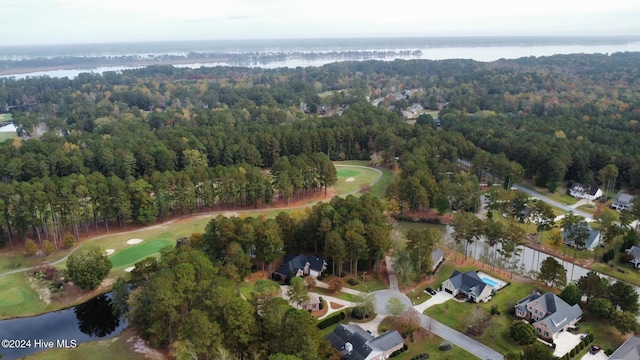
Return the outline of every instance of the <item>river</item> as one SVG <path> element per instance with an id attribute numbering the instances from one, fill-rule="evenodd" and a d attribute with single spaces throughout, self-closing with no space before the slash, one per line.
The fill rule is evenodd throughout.
<path id="1" fill-rule="evenodd" d="M 397 59 L 409 60 L 414 59 L 442 60 L 447 59 L 469 59 L 485 62 L 494 61 L 500 59 L 513 59 L 532 56 L 537 57 L 561 54 L 609 54 L 619 52 L 640 52 L 640 41 L 633 40 L 620 42 L 602 43 L 568 42 L 559 44 L 553 43 L 551 38 L 546 41 L 521 44 L 516 41 L 505 40 L 496 43 L 480 42 L 476 45 L 468 43 L 450 46 L 445 43 L 431 44 L 417 41 L 413 43 L 406 41 L 395 47 L 390 47 L 389 43 L 371 44 L 364 48 L 348 45 L 342 47 L 317 49 L 312 47 L 305 48 L 302 44 L 292 52 L 283 51 L 281 56 L 267 58 L 272 60 L 263 60 L 254 49 L 242 49 L 248 54 L 256 54 L 255 60 L 236 62 L 221 61 L 201 62 L 175 64 L 174 66 L 194 68 L 221 66 L 259 67 L 268 69 L 319 66 L 340 61 L 351 60 L 361 61 L 370 60 L 378 60 L 391 61 Z M 102 73 L 108 71 L 119 71 L 138 68 L 142 66 L 104 66 L 97 67 L 29 72 L 10 75 L 2 75 L 0 78 L 10 78 L 21 79 L 41 76 L 74 78 L 81 73 Z M 311 57 L 306 55 L 315 54 Z"/>
<path id="2" fill-rule="evenodd" d="M 0 321 L 0 352 L 3 360 L 11 360 L 23 357 L 37 352 L 55 348 L 73 348 L 82 343 L 99 339 L 104 339 L 112 337 L 120 333 L 129 325 L 123 316 L 119 317 L 112 315 L 112 308 L 111 293 L 98 296 L 87 302 L 72 308 L 48 313 L 33 317 L 21 318 Z"/>

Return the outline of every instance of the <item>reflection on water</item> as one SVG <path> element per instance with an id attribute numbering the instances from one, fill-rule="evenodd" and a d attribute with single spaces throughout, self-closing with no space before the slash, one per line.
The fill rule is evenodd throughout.
<path id="1" fill-rule="evenodd" d="M 115 331 L 121 321 L 118 317 L 113 315 L 113 303 L 110 297 L 104 295 L 100 295 L 92 300 L 74 308 L 74 312 L 78 321 L 78 326 L 81 332 L 92 337 L 104 337 Z"/>
<path id="2" fill-rule="evenodd" d="M 85 303 L 69 309 L 43 314 L 38 316 L 0 321 L 0 339 L 10 339 L 19 340 L 30 341 L 30 346 L 22 348 L 0 348 L 1 360 L 8 360 L 20 358 L 50 348 L 73 347 L 72 344 L 79 344 L 101 338 L 113 337 L 123 331 L 128 325 L 126 318 L 113 315 L 111 293 L 97 296 L 97 297 Z M 42 347 L 35 344 L 52 344 L 52 346 Z"/>

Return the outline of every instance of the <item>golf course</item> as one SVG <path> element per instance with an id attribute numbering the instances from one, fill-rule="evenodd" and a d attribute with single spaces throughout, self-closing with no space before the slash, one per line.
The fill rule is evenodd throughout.
<path id="1" fill-rule="evenodd" d="M 258 216 L 274 217 L 282 211 L 296 211 L 297 208 L 270 208 L 255 210 L 217 211 L 201 214 L 195 214 L 139 229 L 110 234 L 103 234 L 83 241 L 79 246 L 87 242 L 98 244 L 106 253 L 113 266 L 106 283 L 112 281 L 117 277 L 126 277 L 135 263 L 150 256 L 159 256 L 162 248 L 173 245 L 178 238 L 189 236 L 194 233 L 202 233 L 210 220 L 220 215 L 241 217 Z M 63 292 L 50 296 L 40 283 L 32 280 L 28 275 L 30 266 L 35 266 L 43 262 L 48 262 L 46 258 L 33 261 L 20 254 L 6 252 L 0 255 L 0 283 L 0 319 L 33 315 L 73 305 L 65 301 L 63 305 L 56 302 L 56 298 L 65 296 Z M 376 182 L 389 183 L 383 177 L 391 177 L 390 171 L 384 173 L 379 170 L 350 162 L 349 164 L 336 164 L 338 181 L 332 188 L 332 193 L 341 196 L 356 194 L 364 187 L 370 186 L 375 189 Z M 60 259 L 52 263 L 60 270 L 65 268 L 66 256 L 60 258 L 61 253 L 49 255 L 53 259 Z M 315 204 L 311 201 L 307 204 L 295 206 L 300 210 Z M 22 264 L 19 268 L 14 267 L 16 263 Z"/>

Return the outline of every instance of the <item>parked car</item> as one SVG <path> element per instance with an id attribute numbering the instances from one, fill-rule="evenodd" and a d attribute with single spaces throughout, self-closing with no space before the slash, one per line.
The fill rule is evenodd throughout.
<path id="1" fill-rule="evenodd" d="M 587 338 L 588 336 L 589 335 L 585 333 L 581 333 L 583 334 L 580 334 L 580 340 L 583 340 Z"/>
<path id="2" fill-rule="evenodd" d="M 436 291 L 432 288 L 430 287 L 428 287 L 424 290 L 431 295 L 436 295 Z"/>
<path id="3" fill-rule="evenodd" d="M 589 352 L 591 353 L 589 354 L 594 354 L 598 353 L 601 349 L 601 347 L 597 345 L 593 345 L 595 346 L 592 346 Z"/>

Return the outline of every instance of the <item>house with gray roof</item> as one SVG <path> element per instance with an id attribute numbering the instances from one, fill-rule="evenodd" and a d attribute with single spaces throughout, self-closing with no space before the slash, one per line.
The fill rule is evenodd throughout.
<path id="1" fill-rule="evenodd" d="M 630 248 L 624 251 L 632 257 L 629 262 L 636 268 L 640 268 L 640 247 L 635 245 Z"/>
<path id="2" fill-rule="evenodd" d="M 494 288 L 485 283 L 478 275 L 476 271 L 471 271 L 464 273 L 454 270 L 454 271 L 450 278 L 444 281 L 441 286 L 443 290 L 455 296 L 462 295 L 469 300 L 477 303 L 489 301 L 495 292 Z"/>
<path id="3" fill-rule="evenodd" d="M 444 260 L 444 253 L 442 249 L 437 249 L 433 251 L 432 251 L 431 255 L 432 267 L 432 272 L 435 272 L 437 268 Z"/>
<path id="4" fill-rule="evenodd" d="M 622 193 L 618 193 L 616 197 L 611 206 L 611 208 L 621 211 L 622 210 L 631 210 L 633 206 L 634 196 L 628 194 Z"/>
<path id="5" fill-rule="evenodd" d="M 640 337 L 631 337 L 621 345 L 614 353 L 610 355 L 609 360 L 636 360 L 640 359 Z"/>
<path id="6" fill-rule="evenodd" d="M 550 339 L 554 337 L 559 333 L 576 324 L 581 318 L 583 313 L 579 305 L 570 305 L 553 293 L 547 293 L 543 294 L 536 292 L 519 301 L 515 306 L 515 316 L 528 321 L 532 323 L 537 332 L 539 337 L 546 339 Z"/>
<path id="7" fill-rule="evenodd" d="M 583 248 L 589 250 L 593 250 L 595 247 L 600 245 L 602 241 L 602 236 L 599 231 L 589 230 L 589 236 L 586 240 Z M 577 245 L 568 239 L 568 233 L 566 229 L 563 229 L 562 233 L 563 235 L 563 239 L 564 243 L 570 246 L 574 247 Z"/>
<path id="8" fill-rule="evenodd" d="M 373 336 L 373 334 L 365 330 L 356 324 L 340 324 L 332 333 L 327 336 L 327 340 L 331 343 L 332 347 L 341 353 L 344 360 L 379 360 L 388 359 L 391 353 L 402 348 L 404 344 L 404 340 L 398 331 L 388 331 L 377 337 Z"/>

